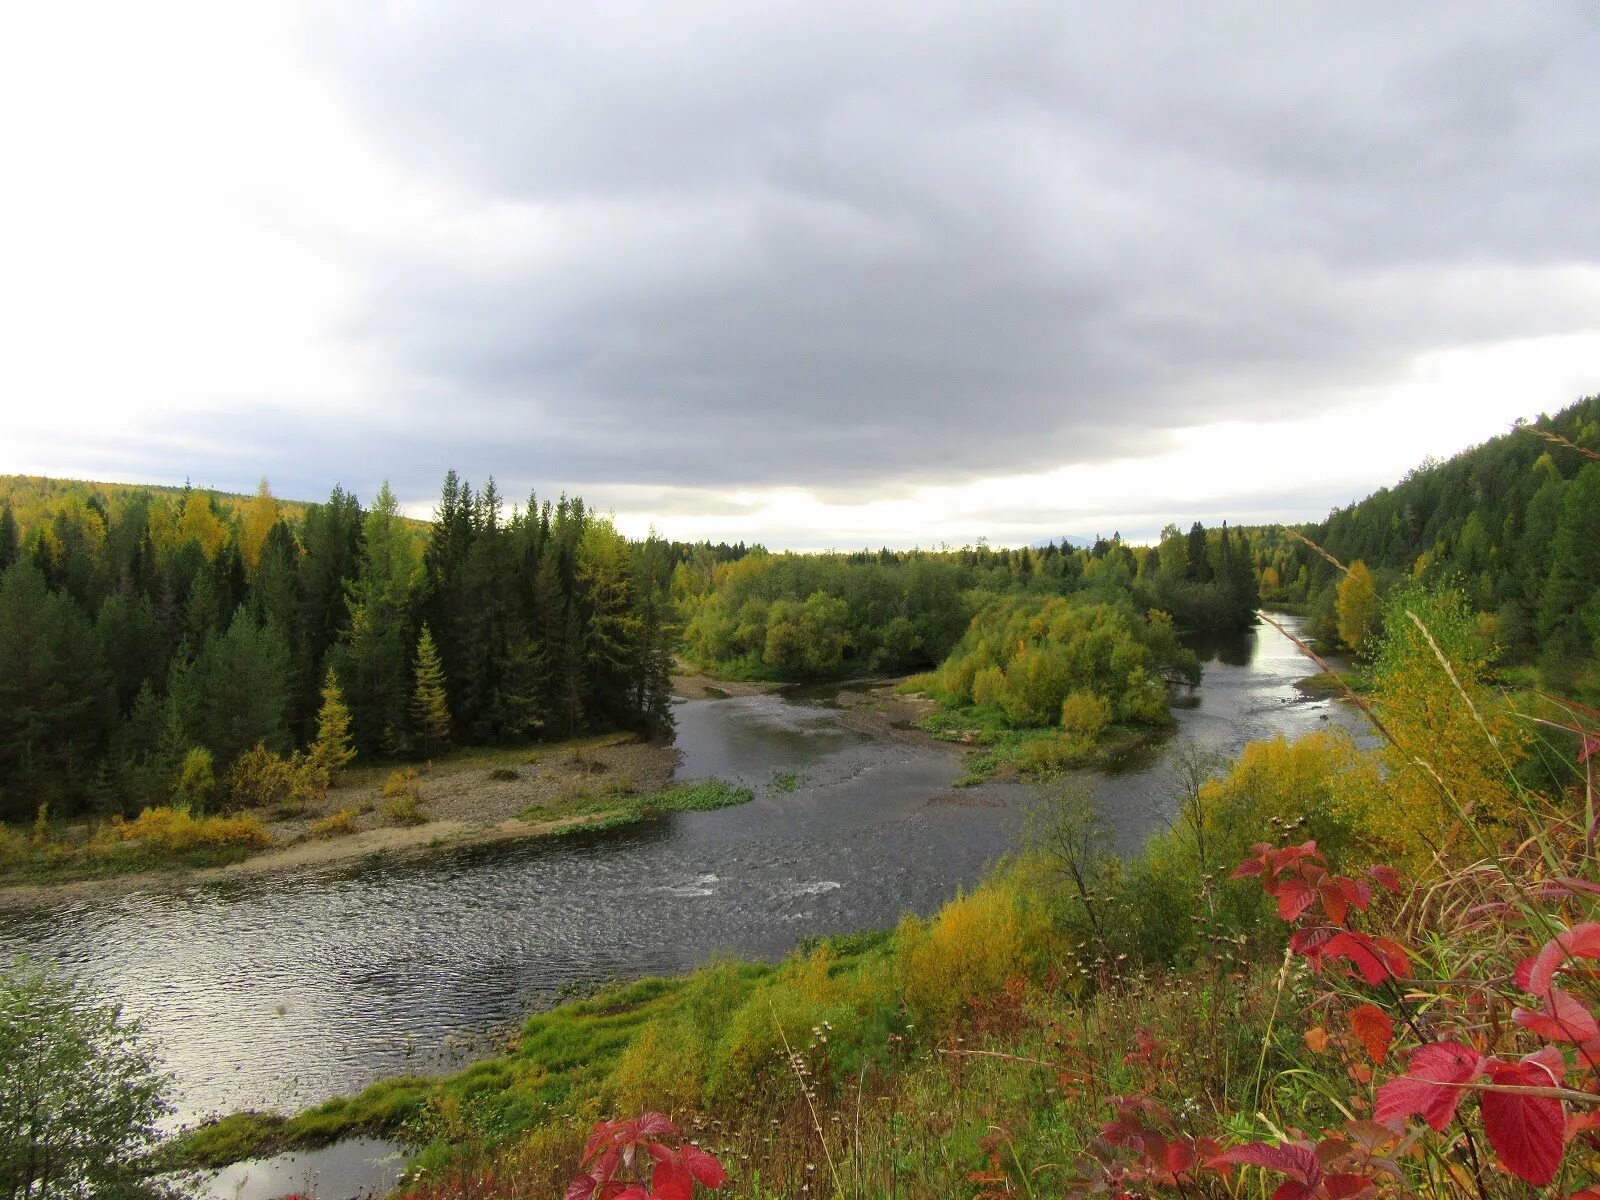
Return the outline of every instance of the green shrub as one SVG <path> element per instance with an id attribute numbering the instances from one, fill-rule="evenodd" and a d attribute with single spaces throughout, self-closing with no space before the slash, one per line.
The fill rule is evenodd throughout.
<path id="1" fill-rule="evenodd" d="M 426 822 L 428 818 L 421 805 L 420 796 L 414 792 L 403 792 L 390 796 L 384 803 L 383 810 L 388 819 L 397 826 L 415 826 Z"/>
<path id="2" fill-rule="evenodd" d="M 158 1072 L 158 1056 L 141 1038 L 137 1024 L 121 1019 L 119 1006 L 103 1002 L 80 985 L 24 962 L 0 977 L 0 1123 L 0 1194 L 13 1197 L 130 1196 L 143 1194 L 143 1158 L 158 1140 L 157 1122 L 168 1109 L 162 1095 L 168 1080 Z"/>

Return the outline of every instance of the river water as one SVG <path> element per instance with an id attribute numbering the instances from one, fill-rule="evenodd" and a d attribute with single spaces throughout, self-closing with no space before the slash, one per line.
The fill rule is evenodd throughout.
<path id="1" fill-rule="evenodd" d="M 722 952 L 747 957 L 779 957 L 806 936 L 890 925 L 906 912 L 929 914 L 1014 848 L 1029 792 L 1017 783 L 951 790 L 963 767 L 957 750 L 870 738 L 843 727 L 826 691 L 677 702 L 679 778 L 718 776 L 757 788 L 751 803 L 719 812 L 674 814 L 628 830 L 446 853 L 432 859 L 204 885 L 172 886 L 0 916 L 0 962 L 19 951 L 75 969 L 123 1001 L 156 1040 L 176 1081 L 176 1124 L 239 1108 L 297 1108 L 401 1072 L 439 1069 L 473 1051 L 485 1031 L 546 1005 L 570 985 L 689 969 Z M 1196 706 L 1177 710 L 1180 734 L 1219 751 L 1235 751 L 1247 741 L 1354 721 L 1338 706 L 1302 700 L 1291 684 L 1312 669 L 1283 635 L 1265 626 L 1240 637 L 1197 647 L 1208 661 Z M 1159 751 L 1120 773 L 1092 777 L 1095 794 L 1124 851 L 1133 851 L 1170 808 L 1171 776 Z"/>

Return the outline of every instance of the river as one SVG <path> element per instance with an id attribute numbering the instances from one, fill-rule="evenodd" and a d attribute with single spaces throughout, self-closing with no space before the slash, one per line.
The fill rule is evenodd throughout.
<path id="1" fill-rule="evenodd" d="M 720 953 L 767 958 L 782 955 L 804 936 L 891 925 L 905 912 L 930 913 L 1015 848 L 1028 790 L 1014 783 L 951 790 L 962 769 L 957 749 L 870 738 L 845 728 L 825 689 L 677 702 L 679 778 L 718 776 L 756 787 L 752 803 L 715 812 L 676 814 L 626 830 L 440 854 L 430 859 L 206 885 L 172 886 L 0 915 L 0 961 L 21 951 L 79 972 L 119 998 L 158 1043 L 176 1082 L 174 1124 L 238 1108 L 297 1108 L 401 1072 L 440 1069 L 480 1049 L 484 1032 L 551 1002 L 572 985 L 689 969 Z M 1311 669 L 1287 638 L 1265 625 L 1243 636 L 1198 646 L 1207 662 L 1196 705 L 1176 710 L 1180 734 L 1216 750 L 1235 751 L 1247 741 L 1354 721 L 1339 705 L 1301 699 L 1292 683 Z M 1159 750 L 1131 769 L 1093 777 L 1094 791 L 1123 851 L 1134 851 L 1170 807 L 1169 771 Z"/>

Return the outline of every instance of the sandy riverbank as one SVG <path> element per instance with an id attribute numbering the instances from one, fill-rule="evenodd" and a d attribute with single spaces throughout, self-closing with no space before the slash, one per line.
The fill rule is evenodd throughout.
<path id="1" fill-rule="evenodd" d="M 465 752 L 417 769 L 423 822 L 396 826 L 385 811 L 383 788 L 394 767 L 370 767 L 346 773 L 323 800 L 294 815 L 280 815 L 265 823 L 273 846 L 240 861 L 216 867 L 183 867 L 0 885 L 0 909 L 46 906 L 77 898 L 283 872 L 336 867 L 374 857 L 397 859 L 450 849 L 547 835 L 572 825 L 604 821 L 627 808 L 632 797 L 660 791 L 670 783 L 679 756 L 672 747 L 622 736 L 503 750 Z M 335 837 L 314 837 L 312 824 L 338 813 L 348 813 L 352 831 Z M 576 816 L 553 811 L 576 802 L 593 801 Z"/>

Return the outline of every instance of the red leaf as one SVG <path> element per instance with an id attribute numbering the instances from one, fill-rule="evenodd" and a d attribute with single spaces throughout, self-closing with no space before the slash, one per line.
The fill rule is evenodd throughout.
<path id="1" fill-rule="evenodd" d="M 1324 1182 L 1324 1191 L 1329 1200 L 1346 1200 L 1374 1187 L 1373 1181 L 1366 1176 L 1350 1173 L 1328 1175 Z"/>
<path id="2" fill-rule="evenodd" d="M 1408 1074 L 1390 1081 L 1378 1089 L 1374 1111 L 1374 1118 L 1382 1124 L 1394 1126 L 1408 1116 L 1419 1115 L 1436 1131 L 1442 1131 L 1454 1115 L 1464 1094 L 1463 1085 L 1474 1079 L 1482 1069 L 1482 1055 L 1459 1043 L 1443 1042 L 1419 1048 L 1411 1058 Z"/>
<path id="3" fill-rule="evenodd" d="M 1195 1164 L 1196 1156 L 1192 1147 L 1183 1141 L 1174 1141 L 1166 1144 L 1161 1157 L 1161 1164 L 1166 1171 L 1174 1175 L 1189 1171 Z"/>
<path id="4" fill-rule="evenodd" d="M 1277 900 L 1277 912 L 1279 917 L 1286 922 L 1291 922 L 1297 919 L 1309 908 L 1316 896 L 1316 892 L 1303 880 L 1292 877 L 1279 881 L 1275 893 Z"/>
<path id="5" fill-rule="evenodd" d="M 1309 840 L 1298 846 L 1286 847 L 1270 851 L 1271 868 L 1274 874 L 1280 873 L 1293 864 L 1302 860 L 1322 860 L 1323 856 L 1317 851 L 1315 840 Z"/>
<path id="6" fill-rule="evenodd" d="M 1243 860 L 1231 873 L 1230 878 L 1235 879 L 1249 878 L 1260 875 L 1265 868 L 1268 856 L 1272 849 L 1270 845 L 1265 843 L 1258 843 L 1251 849 L 1255 857 Z"/>
<path id="7" fill-rule="evenodd" d="M 1531 976 L 1535 961 L 1535 956 L 1527 956 L 1520 961 L 1514 971 L 1514 980 L 1518 988 L 1524 991 L 1531 991 Z"/>
<path id="8" fill-rule="evenodd" d="M 1350 1013 L 1349 1019 L 1352 1031 L 1375 1063 L 1383 1060 L 1392 1041 L 1394 1025 L 1387 1013 L 1371 1004 L 1363 1004 Z"/>
<path id="9" fill-rule="evenodd" d="M 1258 1166 L 1286 1175 L 1314 1190 L 1323 1180 L 1323 1166 L 1312 1148 L 1299 1142 L 1279 1145 L 1257 1142 L 1231 1148 L 1211 1161 L 1216 1162 Z"/>
<path id="10" fill-rule="evenodd" d="M 693 1200 L 694 1177 L 685 1165 L 675 1159 L 657 1162 L 651 1176 L 651 1193 L 658 1200 Z"/>
<path id="11" fill-rule="evenodd" d="M 1337 931 L 1328 926 L 1314 926 L 1297 930 L 1290 936 L 1289 945 L 1294 952 L 1307 958 L 1314 967 L 1320 967 L 1320 959 L 1325 947 Z"/>
<path id="12" fill-rule="evenodd" d="M 1543 946 L 1530 964 L 1524 985 L 1522 967 L 1518 967 L 1518 982 L 1535 995 L 1543 995 L 1550 987 L 1555 973 L 1570 958 L 1600 958 L 1600 923 L 1586 922 L 1575 926 L 1552 939 Z"/>
<path id="13" fill-rule="evenodd" d="M 599 1181 L 593 1175 L 581 1175 L 571 1182 L 564 1195 L 564 1200 L 589 1200 L 598 1186 Z"/>
<path id="14" fill-rule="evenodd" d="M 1367 869 L 1367 874 L 1383 887 L 1392 893 L 1398 893 L 1402 886 L 1398 873 L 1392 867 L 1385 865 L 1375 865 Z"/>
<path id="15" fill-rule="evenodd" d="M 1516 1007 L 1513 1011 L 1513 1021 L 1549 1040 L 1581 1043 L 1600 1035 L 1600 1026 L 1587 1007 L 1574 997 L 1558 988 L 1551 987 L 1546 995 L 1544 1010 L 1536 1011 Z"/>
<path id="16" fill-rule="evenodd" d="M 660 1137 L 677 1135 L 677 1129 L 665 1115 L 659 1112 L 647 1112 L 636 1118 L 636 1128 L 638 1136 Z"/>
<path id="17" fill-rule="evenodd" d="M 1371 890 L 1370 885 L 1342 876 L 1329 876 L 1320 883 L 1319 890 L 1324 910 L 1335 924 L 1346 924 L 1348 909 L 1352 907 L 1359 911 L 1365 911 L 1370 902 Z"/>
<path id="18" fill-rule="evenodd" d="M 1561 1101 L 1551 1098 L 1485 1090 L 1481 1096 L 1480 1105 L 1486 1135 L 1503 1165 L 1519 1178 L 1536 1187 L 1547 1186 L 1555 1176 L 1562 1156 L 1565 1113 Z M 1548 1069 L 1530 1062 L 1506 1063 L 1491 1060 L 1488 1066 L 1492 1081 L 1497 1084 L 1524 1087 L 1551 1086 Z"/>
<path id="19" fill-rule="evenodd" d="M 1585 1112 L 1571 1115 L 1566 1120 L 1563 1136 L 1565 1141 L 1570 1142 L 1580 1134 L 1600 1127 L 1600 1113 L 1594 1112 Z"/>
<path id="20" fill-rule="evenodd" d="M 1375 939 L 1354 931 L 1341 931 L 1332 936 L 1322 950 L 1322 957 L 1332 959 L 1348 959 L 1369 985 L 1377 985 L 1391 978 L 1403 978 L 1409 964 L 1404 949 L 1388 939 Z"/>
<path id="21" fill-rule="evenodd" d="M 727 1173 L 719 1159 L 711 1154 L 693 1146 L 684 1146 L 680 1153 L 681 1160 L 694 1177 L 707 1188 L 714 1190 L 720 1188 L 727 1181 Z"/>

